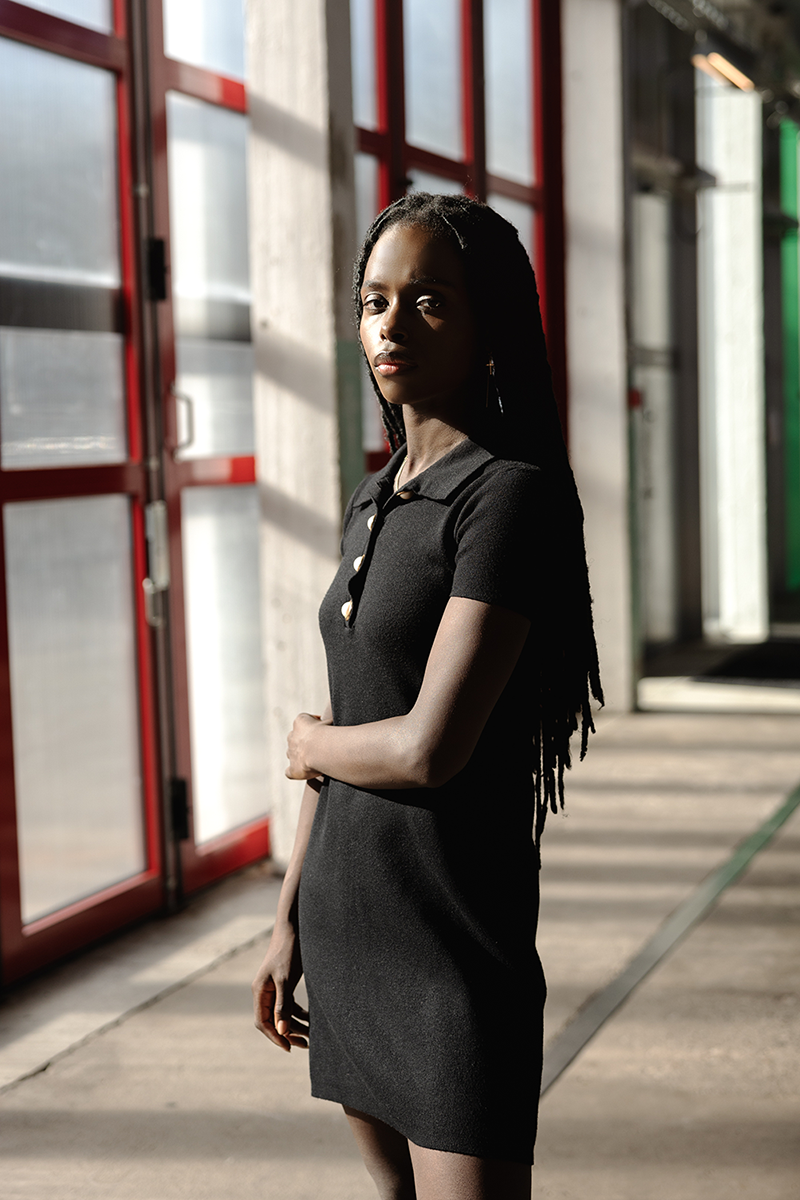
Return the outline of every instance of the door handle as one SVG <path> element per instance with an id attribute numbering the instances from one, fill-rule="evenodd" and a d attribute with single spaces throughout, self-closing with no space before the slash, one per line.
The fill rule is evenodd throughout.
<path id="1" fill-rule="evenodd" d="M 145 509 L 145 530 L 147 543 L 149 575 L 142 582 L 145 600 L 145 614 L 148 625 L 153 628 L 162 628 L 165 624 L 161 596 L 170 586 L 169 538 L 168 533 L 167 508 L 165 501 L 159 500 L 146 504 Z"/>
<path id="2" fill-rule="evenodd" d="M 181 402 L 185 405 L 186 421 L 186 437 L 176 440 L 173 456 L 192 445 L 195 439 L 195 430 L 194 401 L 190 395 L 177 389 L 173 382 L 170 389 L 176 403 L 176 427 L 177 425 L 177 403 Z"/>

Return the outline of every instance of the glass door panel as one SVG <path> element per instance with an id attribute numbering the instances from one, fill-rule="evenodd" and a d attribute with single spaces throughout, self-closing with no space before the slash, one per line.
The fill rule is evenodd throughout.
<path id="1" fill-rule="evenodd" d="M 258 553 L 259 531 L 259 504 L 256 486 L 192 487 L 182 493 L 182 535 L 187 618 L 195 843 L 200 844 L 264 815 L 267 807 L 265 787 L 263 668 L 261 650 Z"/>
<path id="2" fill-rule="evenodd" d="M 409 193 L 419 192 L 428 192 L 434 194 L 464 194 L 464 188 L 459 182 L 421 169 L 413 168 L 408 173 L 409 184 L 407 189 Z"/>
<path id="3" fill-rule="evenodd" d="M 533 139 L 533 38 L 530 0 L 484 0 L 486 135 L 486 163 L 488 172 L 525 184 L 534 182 Z"/>
<path id="4" fill-rule="evenodd" d="M 141 809 L 141 788 L 129 501 L 126 496 L 112 495 L 5 504 L 4 517 L 13 735 L 23 923 L 28 922 L 142 871 L 145 864 Z"/>
<path id="5" fill-rule="evenodd" d="M 377 95 L 375 4 L 373 0 L 350 0 L 352 79 L 354 120 L 356 125 L 368 129 L 376 129 L 378 124 Z"/>
<path id="6" fill-rule="evenodd" d="M 116 124 L 115 79 L 110 72 L 16 42 L 0 38 L 0 155 L 7 168 L 0 174 L 0 277 L 87 287 L 117 288 L 120 284 L 116 173 Z"/>
<path id="7" fill-rule="evenodd" d="M 415 146 L 456 159 L 463 157 L 461 53 L 461 0 L 404 0 L 403 19 L 405 66 L 406 126 L 407 141 Z"/>
<path id="8" fill-rule="evenodd" d="M 3 469 L 124 462 L 127 456 L 120 288 L 115 79 L 110 72 L 0 38 L 0 164 L 0 212 L 0 429 Z"/>
<path id="9" fill-rule="evenodd" d="M 0 427 L 2 431 L 1 468 L 6 469 L 122 462 L 126 460 L 126 427 L 122 336 L 112 332 L 0 328 Z"/>
<path id="10" fill-rule="evenodd" d="M 244 115 L 172 92 L 167 98 L 172 268 L 176 350 L 180 459 L 225 455 L 254 455 L 252 386 L 253 358 L 250 337 L 250 299 L 247 228 L 246 157 L 247 119 Z"/>
<path id="11" fill-rule="evenodd" d="M 244 79 L 245 69 L 244 0 L 164 0 L 163 7 L 165 53 L 170 58 L 189 63 L 232 79 Z"/>

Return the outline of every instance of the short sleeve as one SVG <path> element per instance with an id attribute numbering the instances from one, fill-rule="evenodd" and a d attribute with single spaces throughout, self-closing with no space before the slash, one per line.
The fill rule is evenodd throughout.
<path id="1" fill-rule="evenodd" d="M 505 462 L 497 464 L 471 488 L 455 525 L 456 555 L 451 596 L 467 598 L 508 608 L 529 618 L 533 617 L 535 605 L 534 586 L 535 570 L 532 558 L 536 540 L 534 534 L 541 511 L 542 476 L 538 468 L 523 463 Z"/>

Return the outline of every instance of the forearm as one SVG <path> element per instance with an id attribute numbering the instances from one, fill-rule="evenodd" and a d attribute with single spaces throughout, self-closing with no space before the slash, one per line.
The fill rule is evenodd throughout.
<path id="1" fill-rule="evenodd" d="M 319 773 L 364 789 L 432 788 L 443 785 L 466 765 L 489 717 L 518 660 L 531 624 L 524 615 L 466 598 L 453 597 L 448 603 L 430 653 L 421 687 L 413 708 L 406 714 L 359 725 L 336 726 L 303 713 L 297 717 L 288 740 L 289 777 L 303 779 Z"/>
<path id="2" fill-rule="evenodd" d="M 281 889 L 276 914 L 276 928 L 288 923 L 295 924 L 296 906 L 303 865 L 318 801 L 320 782 L 314 779 L 307 781 L 302 798 L 296 834 L 292 852 Z"/>
<path id="3" fill-rule="evenodd" d="M 306 731 L 303 753 L 310 769 L 358 787 L 392 789 L 417 788 L 435 786 L 431 740 L 419 727 L 419 721 L 413 711 L 408 714 L 362 725 L 342 727 L 316 723 Z"/>

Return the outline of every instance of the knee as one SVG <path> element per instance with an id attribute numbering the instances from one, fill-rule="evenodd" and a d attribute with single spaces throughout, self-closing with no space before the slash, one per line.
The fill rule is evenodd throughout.
<path id="1" fill-rule="evenodd" d="M 380 1200 L 416 1200 L 416 1194 L 413 1172 L 410 1165 L 407 1170 L 402 1167 L 398 1167 L 393 1164 L 364 1162 L 366 1167 L 376 1186 Z"/>

